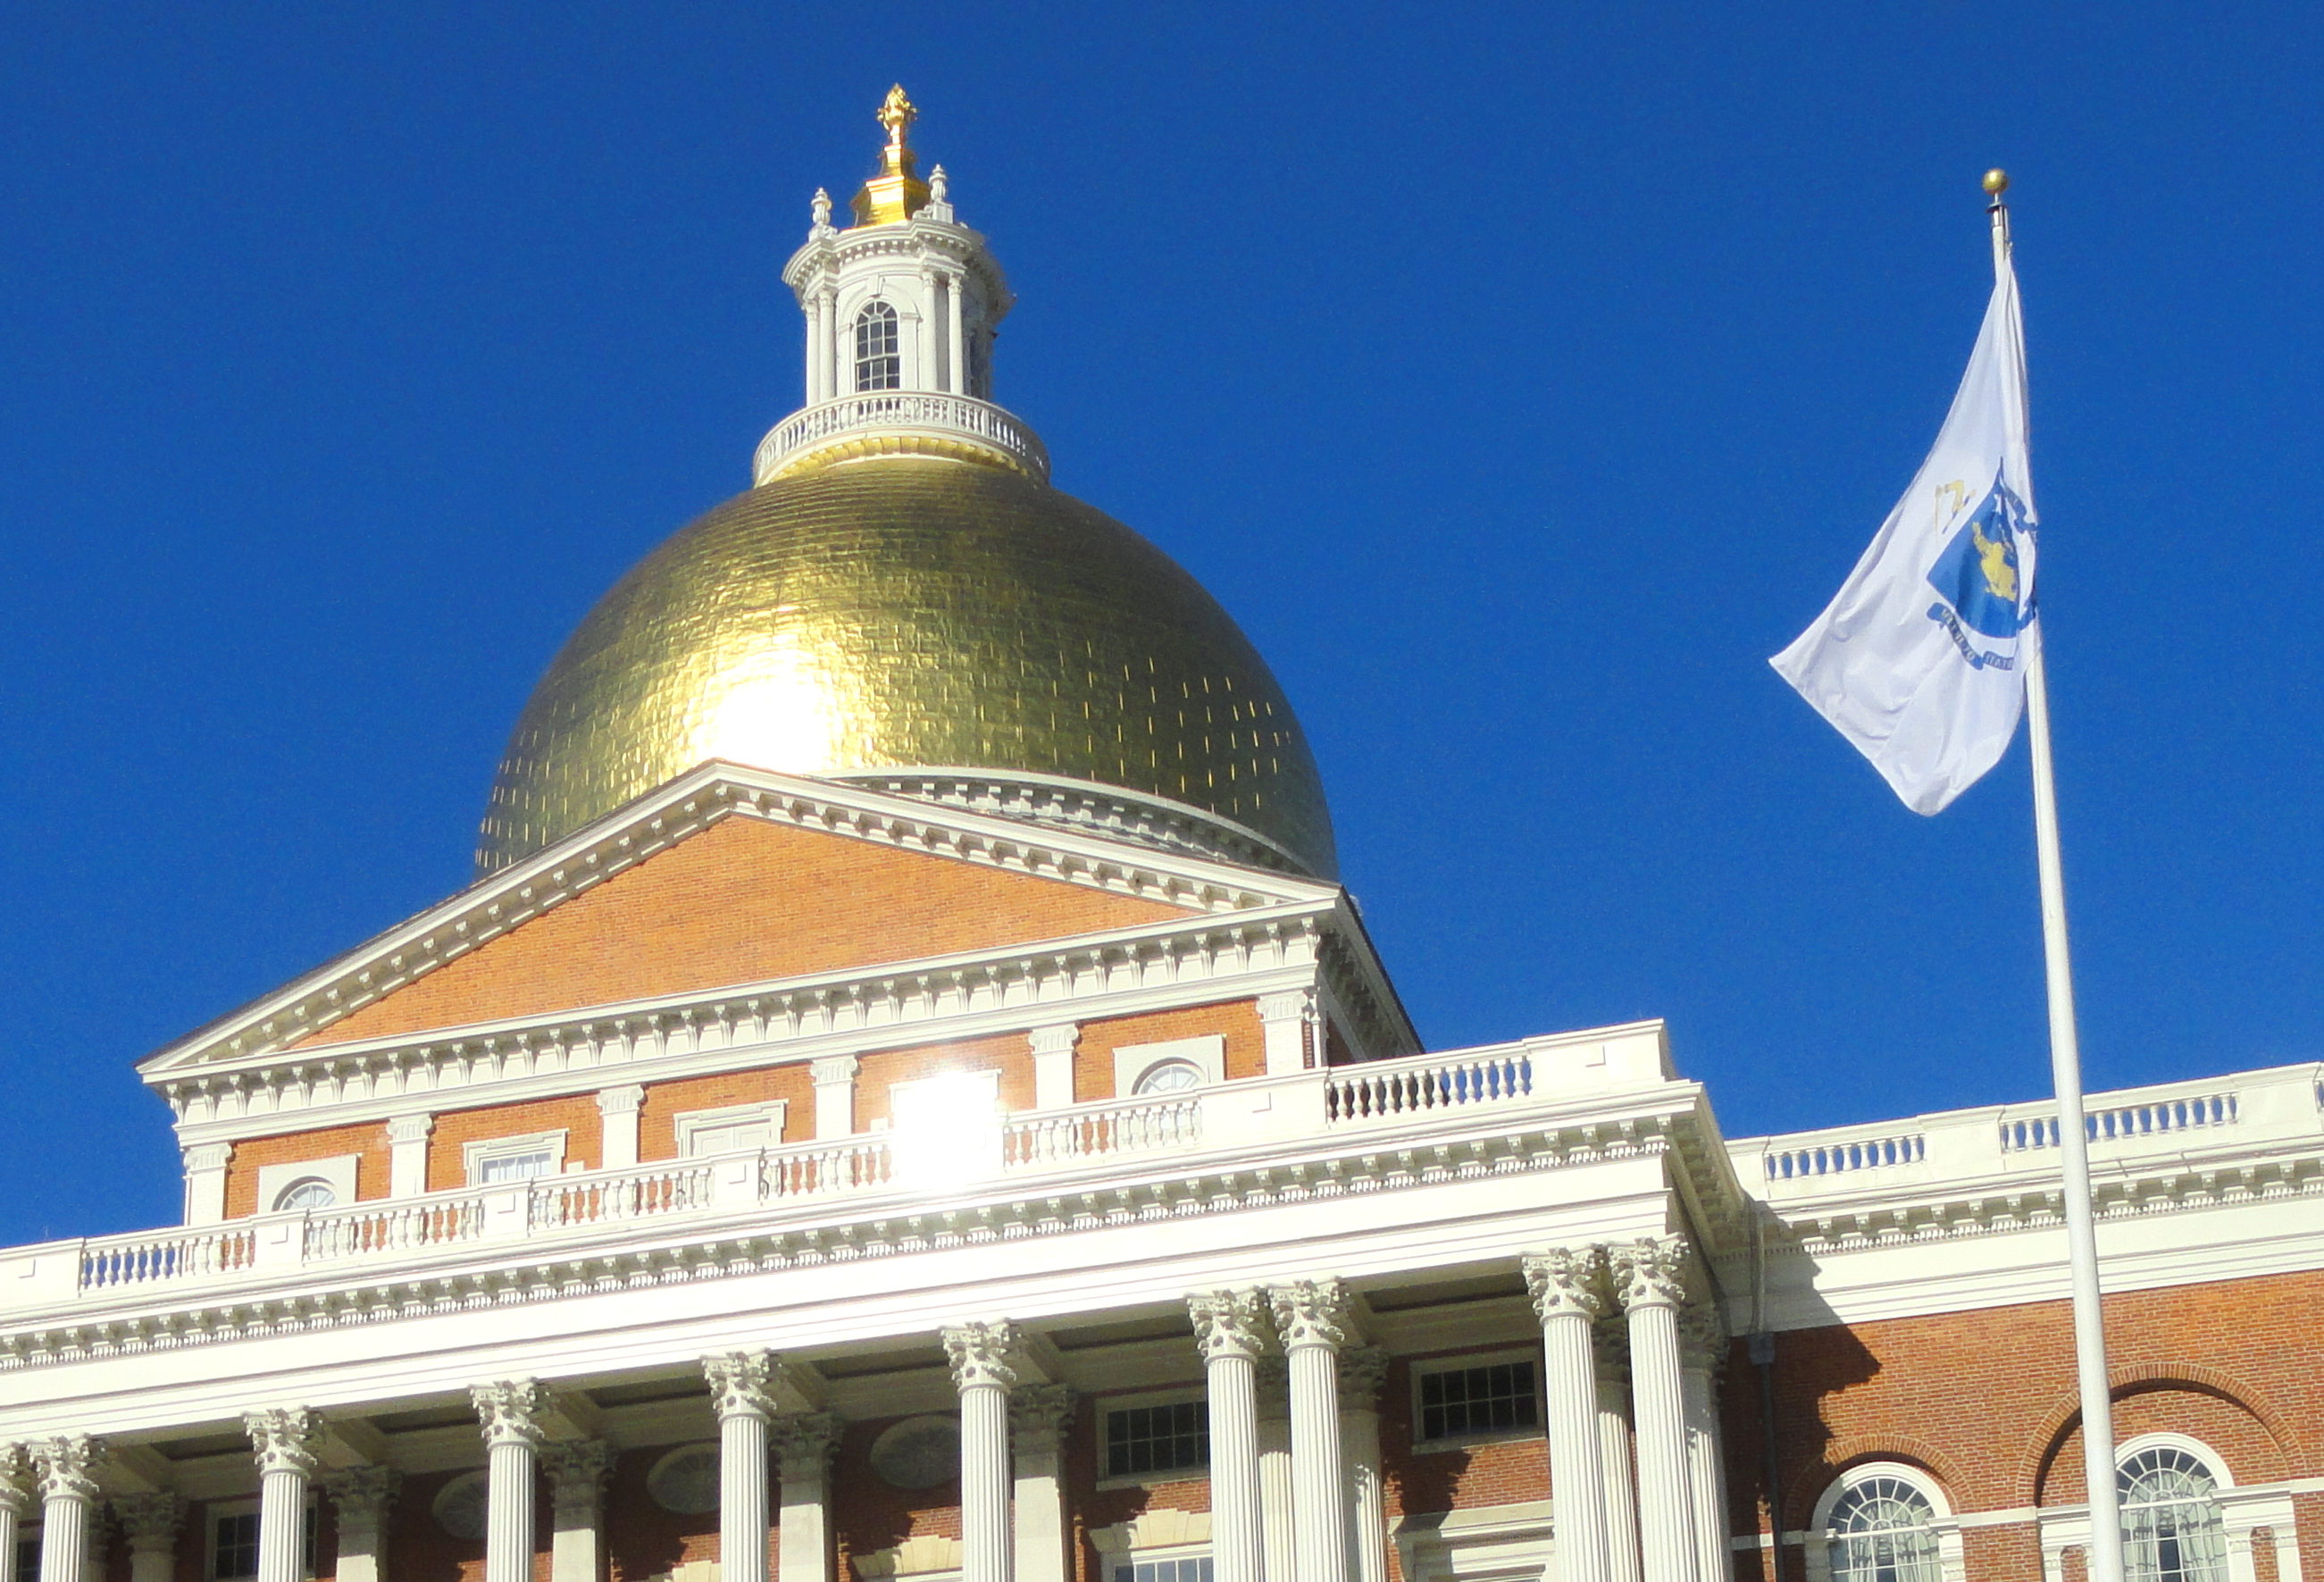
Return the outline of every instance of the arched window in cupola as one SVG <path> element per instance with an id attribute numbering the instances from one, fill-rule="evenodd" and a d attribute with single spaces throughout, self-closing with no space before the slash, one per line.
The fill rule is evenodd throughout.
<path id="1" fill-rule="evenodd" d="M 855 391 L 863 392 L 900 389 L 899 320 L 895 308 L 882 301 L 875 300 L 862 308 L 855 321 Z"/>

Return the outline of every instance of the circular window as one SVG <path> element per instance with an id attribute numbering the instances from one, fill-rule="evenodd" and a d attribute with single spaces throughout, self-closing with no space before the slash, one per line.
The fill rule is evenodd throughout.
<path id="1" fill-rule="evenodd" d="M 871 1467 L 885 1481 L 898 1489 L 915 1490 L 929 1488 L 954 1480 L 960 1473 L 961 1442 L 957 1419 L 947 1416 L 926 1416 L 904 1420 L 885 1430 L 874 1443 L 870 1453 Z"/>
<path id="2" fill-rule="evenodd" d="M 1201 1085 L 1203 1078 L 1200 1069 L 1191 1062 L 1181 1060 L 1167 1060 L 1151 1067 L 1139 1077 L 1135 1084 L 1134 1094 L 1139 1096 L 1170 1093 L 1194 1088 Z"/>
<path id="3" fill-rule="evenodd" d="M 273 1207 L 276 1211 L 300 1211 L 329 1208 L 336 1206 L 337 1199 L 334 1188 L 320 1177 L 308 1177 L 294 1181 L 277 1195 Z"/>
<path id="4" fill-rule="evenodd" d="M 706 1444 L 680 1448 L 661 1457 L 648 1475 L 648 1492 L 663 1510 L 678 1514 L 696 1514 L 711 1513 L 719 1507 L 719 1471 L 716 1448 Z"/>
<path id="5" fill-rule="evenodd" d="M 432 1503 L 432 1513 L 440 1528 L 453 1537 L 468 1540 L 481 1540 L 486 1536 L 488 1483 L 485 1472 L 467 1472 L 447 1483 L 438 1491 Z"/>

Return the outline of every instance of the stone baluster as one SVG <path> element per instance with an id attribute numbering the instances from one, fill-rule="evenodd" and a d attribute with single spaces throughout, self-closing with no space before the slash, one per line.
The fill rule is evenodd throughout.
<path id="1" fill-rule="evenodd" d="M 756 1349 L 705 1357 L 703 1364 L 719 1427 L 721 1582 L 768 1582 L 768 1542 L 770 1524 L 769 1425 L 777 1410 L 770 1389 L 775 1365 L 771 1353 Z"/>
<path id="2" fill-rule="evenodd" d="M 1009 1392 L 1019 1378 L 1013 1361 L 1017 1337 L 1013 1325 L 1003 1322 L 965 1324 L 946 1328 L 941 1333 L 961 1402 L 963 1582 L 1011 1582 Z"/>
<path id="3" fill-rule="evenodd" d="M 1734 1568 L 1727 1529 L 1729 1522 L 1717 1406 L 1717 1377 L 1728 1352 L 1728 1334 L 1714 1305 L 1699 1301 L 1685 1309 L 1680 1321 L 1682 1353 L 1682 1402 L 1685 1429 L 1690 1503 L 1696 1530 L 1699 1582 L 1730 1582 Z"/>
<path id="4" fill-rule="evenodd" d="M 1642 1582 L 1637 1499 L 1628 1401 L 1630 1385 L 1626 1337 L 1618 1322 L 1600 1322 L 1593 1327 L 1592 1337 L 1596 1357 L 1596 1419 L 1608 1540 L 1609 1582 Z"/>
<path id="5" fill-rule="evenodd" d="M 182 1498 L 172 1491 L 128 1494 L 113 1501 L 114 1513 L 130 1550 L 130 1582 L 171 1582 L 174 1574 L 176 1543 L 184 1522 L 185 1508 Z"/>
<path id="6" fill-rule="evenodd" d="M 1388 1374 L 1388 1354 L 1375 1347 L 1360 1347 L 1342 1354 L 1339 1369 L 1342 1459 L 1350 1486 L 1347 1544 L 1354 1582 L 1388 1582 L 1386 1520 L 1379 1397 Z"/>
<path id="7" fill-rule="evenodd" d="M 247 1411 L 244 1421 L 261 1476 L 260 1526 L 257 1582 L 301 1582 L 305 1575 L 305 1525 L 309 1485 L 318 1467 L 319 1416 L 309 1409 L 293 1407 Z"/>
<path id="8" fill-rule="evenodd" d="M 1596 1372 L 1591 1328 L 1604 1306 L 1600 1293 L 1600 1260 L 1595 1249 L 1559 1248 L 1524 1258 L 1523 1269 L 1542 1328 L 1545 1362 L 1545 1430 L 1553 1507 L 1554 1554 L 1560 1582 L 1609 1582 L 1606 1481 L 1600 1449 Z"/>
<path id="9" fill-rule="evenodd" d="M 771 1432 L 779 1464 L 779 1582 L 832 1582 L 835 1553 L 831 1533 L 829 1473 L 833 1457 L 844 1425 L 841 1419 L 830 1413 L 794 1413 L 777 1418 Z"/>
<path id="10" fill-rule="evenodd" d="M 1204 1366 L 1211 1452 L 1212 1550 L 1215 1582 L 1264 1582 L 1257 1367 L 1268 1341 L 1266 1307 L 1258 1291 L 1219 1291 L 1190 1297 L 1188 1303 Z"/>
<path id="11" fill-rule="evenodd" d="M 470 1392 L 488 1449 L 487 1534 L 484 1582 L 530 1582 L 536 1542 L 535 1507 L 539 1448 L 545 1436 L 541 1419 L 547 1406 L 547 1392 L 535 1380 L 519 1378 L 475 1386 Z"/>
<path id="12" fill-rule="evenodd" d="M 610 1445 L 598 1439 L 576 1439 L 544 1444 L 540 1456 L 549 1484 L 552 1523 L 550 1541 L 550 1582 L 598 1582 L 604 1575 L 604 1493 L 615 1457 Z M 335 1582 L 350 1582 L 344 1575 Z"/>
<path id="13" fill-rule="evenodd" d="M 1677 1315 L 1685 1297 L 1683 1277 L 1685 1242 L 1679 1236 L 1643 1240 L 1612 1249 L 1611 1265 L 1616 1289 L 1627 1318 L 1633 1384 L 1633 1411 L 1644 1582 L 1698 1582 L 1697 1535 L 1690 1497 Z"/>
<path id="14" fill-rule="evenodd" d="M 18 1575 L 18 1546 L 23 1531 L 23 1516 L 33 1501 L 32 1472 L 29 1453 L 21 1443 L 0 1444 L 0 1582 L 32 1582 Z"/>
<path id="15" fill-rule="evenodd" d="M 1019 1386 L 1010 1397 L 1014 1477 L 1014 1572 L 1016 1582 L 1066 1582 L 1067 1528 L 1063 1469 L 1064 1437 L 1074 1409 L 1074 1392 L 1062 1384 L 1038 1383 Z"/>
<path id="16" fill-rule="evenodd" d="M 104 1441 L 87 1435 L 70 1435 L 43 1439 L 31 1448 L 43 1510 L 39 1582 L 82 1582 L 89 1561 L 92 1517 L 98 1493 L 94 1473 L 107 1454 Z"/>
<path id="17" fill-rule="evenodd" d="M 1287 1360 L 1278 1355 L 1261 1357 L 1255 1369 L 1258 1406 L 1259 1477 L 1260 1496 L 1262 1570 L 1267 1582 L 1291 1582 L 1296 1576 L 1296 1547 L 1293 1512 L 1292 1445 Z"/>
<path id="18" fill-rule="evenodd" d="M 365 1464 L 343 1468 L 325 1474 L 324 1486 L 334 1504 L 337 1539 L 336 1582 L 386 1582 L 389 1515 L 401 1482 L 401 1473 L 389 1466 Z"/>
<path id="19" fill-rule="evenodd" d="M 1270 1290 L 1277 1330 L 1288 1363 L 1291 1411 L 1294 1542 L 1296 1582 L 1349 1582 L 1346 1535 L 1348 1488 L 1342 1459 L 1338 1383 L 1338 1352 L 1346 1344 L 1352 1315 L 1343 1284 L 1336 1280 L 1294 1282 Z"/>

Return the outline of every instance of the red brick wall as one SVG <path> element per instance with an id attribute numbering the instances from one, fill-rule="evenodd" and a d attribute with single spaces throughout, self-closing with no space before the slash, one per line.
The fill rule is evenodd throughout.
<path id="1" fill-rule="evenodd" d="M 1085 1102 L 1115 1097 L 1114 1054 L 1121 1047 L 1212 1035 L 1224 1035 L 1224 1075 L 1231 1080 L 1263 1075 L 1265 1067 L 1263 1029 L 1254 1000 L 1242 1000 L 1127 1017 L 1091 1021 L 1081 1027 L 1074 1064 L 1075 1100 Z"/>
<path id="2" fill-rule="evenodd" d="M 1413 1448 L 1412 1370 L 1416 1363 L 1425 1367 L 1431 1357 L 1394 1358 L 1379 1399 L 1385 1501 L 1391 1525 L 1401 1515 L 1545 1499 L 1549 1490 L 1545 1442 L 1539 1435 L 1421 1452 Z"/>
<path id="3" fill-rule="evenodd" d="M 639 1582 L 640 1578 L 667 1573 L 677 1566 L 721 1558 L 718 1513 L 675 1513 L 664 1510 L 651 1496 L 647 1483 L 654 1466 L 679 1445 L 664 1445 L 625 1451 L 617 1457 L 606 1489 L 605 1545 L 610 1582 Z M 770 1532 L 770 1556 L 775 1541 Z"/>
<path id="4" fill-rule="evenodd" d="M 566 1130 L 566 1166 L 594 1169 L 602 1167 L 602 1119 L 594 1093 L 545 1099 L 525 1104 L 448 1112 L 437 1115 L 428 1145 L 427 1188 L 431 1191 L 466 1185 L 465 1146 L 466 1143 L 559 1130 Z"/>
<path id="5" fill-rule="evenodd" d="M 812 1138 L 815 1125 L 814 1091 L 808 1064 L 800 1063 L 647 1085 L 639 1117 L 640 1161 L 675 1159 L 678 1153 L 675 1118 L 684 1113 L 779 1100 L 787 1101 L 781 1143 L 795 1143 Z"/>
<path id="6" fill-rule="evenodd" d="M 730 817 L 309 1037 L 307 1044 L 344 1041 L 1080 934 L 1185 916 L 1178 907 L 843 837 L 790 828 L 748 817 Z"/>
<path id="7" fill-rule="evenodd" d="M 374 1123 L 245 1140 L 235 1143 L 226 1173 L 225 1214 L 242 1217 L 265 1209 L 257 1200 L 257 1177 L 261 1167 L 357 1154 L 357 1198 L 384 1198 L 389 1189 L 389 1146 L 384 1124 Z"/>

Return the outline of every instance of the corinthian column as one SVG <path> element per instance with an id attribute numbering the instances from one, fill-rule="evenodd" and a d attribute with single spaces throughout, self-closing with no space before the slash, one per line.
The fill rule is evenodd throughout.
<path id="1" fill-rule="evenodd" d="M 318 1414 L 301 1407 L 248 1411 L 244 1419 L 261 1475 L 261 1503 L 257 1582 L 300 1582 L 304 1575 L 305 1511 L 309 1482 L 318 1466 L 317 1446 L 320 1430 Z"/>
<path id="2" fill-rule="evenodd" d="M 28 1454 L 23 1444 L 0 1444 L 0 1582 L 32 1582 L 18 1575 L 17 1552 L 23 1515 L 32 1501 L 32 1469 Z"/>
<path id="3" fill-rule="evenodd" d="M 1611 1265 L 1617 1291 L 1627 1317 L 1633 1382 L 1633 1405 L 1644 1582 L 1698 1582 L 1697 1537 L 1690 1499 L 1676 1313 L 1683 1300 L 1684 1240 L 1674 1236 L 1637 1241 L 1611 1250 Z"/>
<path id="4" fill-rule="evenodd" d="M 1074 1392 L 1061 1384 L 1038 1383 L 1018 1387 L 1010 1398 L 1014 1476 L 1014 1582 L 1066 1582 L 1066 1522 L 1062 1472 L 1063 1439 L 1074 1410 Z"/>
<path id="5" fill-rule="evenodd" d="M 770 1390 L 775 1360 L 770 1352 L 756 1349 L 709 1356 L 703 1361 L 720 1430 L 720 1521 L 722 1582 L 767 1582 L 769 1521 L 768 1425 L 776 1410 Z"/>
<path id="6" fill-rule="evenodd" d="M 43 1513 L 39 1582 L 83 1582 L 88 1559 L 91 1518 L 97 1494 L 93 1472 L 107 1454 L 104 1442 L 86 1435 L 52 1437 L 32 1447 Z"/>
<path id="7" fill-rule="evenodd" d="M 1204 1365 L 1210 1441 L 1213 1555 L 1215 1582 L 1263 1582 L 1263 1564 L 1256 1367 L 1267 1342 L 1267 1315 L 1259 1291 L 1222 1291 L 1189 1297 L 1188 1305 Z"/>
<path id="8" fill-rule="evenodd" d="M 130 1548 L 130 1582 L 171 1582 L 174 1572 L 175 1543 L 184 1522 L 184 1501 L 174 1492 L 161 1491 L 124 1495 L 113 1501 L 115 1513 Z"/>
<path id="9" fill-rule="evenodd" d="M 965 1324 L 941 1332 L 961 1401 L 963 1582 L 1011 1582 L 1009 1392 L 1019 1378 L 1011 1362 L 1018 1338 L 1013 1326 L 1005 1322 Z"/>
<path id="10" fill-rule="evenodd" d="M 1349 1485 L 1347 1546 L 1355 1582 L 1387 1582 L 1386 1523 L 1378 1397 L 1387 1377 L 1388 1355 L 1376 1347 L 1360 1347 L 1341 1355 L 1338 1381 L 1342 1407 L 1342 1454 Z"/>
<path id="11" fill-rule="evenodd" d="M 798 1413 L 777 1418 L 771 1431 L 779 1463 L 780 1495 L 778 1569 L 779 1582 L 831 1582 L 835 1552 L 830 1531 L 829 1467 L 844 1423 L 830 1413 Z"/>
<path id="12" fill-rule="evenodd" d="M 1258 1435 L 1263 1574 L 1268 1582 L 1290 1582 L 1297 1576 L 1293 1514 L 1292 1440 L 1290 1418 L 1287 1361 L 1278 1355 L 1261 1357 L 1255 1369 L 1259 1408 Z"/>
<path id="13" fill-rule="evenodd" d="M 1601 1309 L 1595 1249 L 1560 1248 L 1525 1257 L 1522 1267 L 1543 1328 L 1547 1447 L 1553 1507 L 1554 1553 L 1560 1582 L 1609 1582 L 1605 1478 L 1599 1448 L 1596 1383 L 1591 1328 Z"/>
<path id="14" fill-rule="evenodd" d="M 1348 1492 L 1341 1454 L 1338 1391 L 1338 1353 L 1348 1338 L 1350 1308 L 1344 1287 L 1338 1280 L 1296 1282 L 1270 1290 L 1278 1333 L 1289 1365 L 1295 1560 L 1296 1582 L 1349 1582 L 1345 1508 Z"/>
<path id="15" fill-rule="evenodd" d="M 603 1533 L 604 1490 L 614 1459 L 611 1446 L 600 1439 L 578 1439 L 545 1444 L 540 1450 L 542 1466 L 549 1481 L 552 1528 L 550 1540 L 550 1582 L 598 1582 L 604 1574 Z M 335 1582 L 350 1582 L 344 1575 Z"/>
<path id="16" fill-rule="evenodd" d="M 1716 1307 L 1704 1301 L 1686 1308 L 1680 1320 L 1683 1415 L 1685 1426 L 1689 1497 L 1694 1519 L 1700 1582 L 1728 1582 L 1733 1573 L 1716 1398 L 1717 1375 L 1727 1352 L 1728 1337 Z"/>
<path id="17" fill-rule="evenodd" d="M 400 1471 L 383 1465 L 359 1465 L 326 1474 L 323 1483 L 334 1503 L 337 1535 L 337 1582 L 383 1582 L 386 1575 L 388 1514 L 402 1479 Z"/>
<path id="18" fill-rule="evenodd" d="M 1628 1402 L 1629 1385 L 1627 1344 L 1619 1324 L 1601 1322 L 1593 1327 L 1592 1337 L 1596 1356 L 1596 1415 L 1600 1469 L 1604 1481 L 1609 1582 L 1642 1582 Z"/>
<path id="19" fill-rule="evenodd" d="M 488 1449 L 487 1530 L 485 1582 L 530 1582 L 535 1540 L 535 1504 L 538 1450 L 545 1434 L 540 1418 L 547 1406 L 547 1392 L 535 1380 L 512 1379 L 472 1387 L 471 1393 Z"/>

